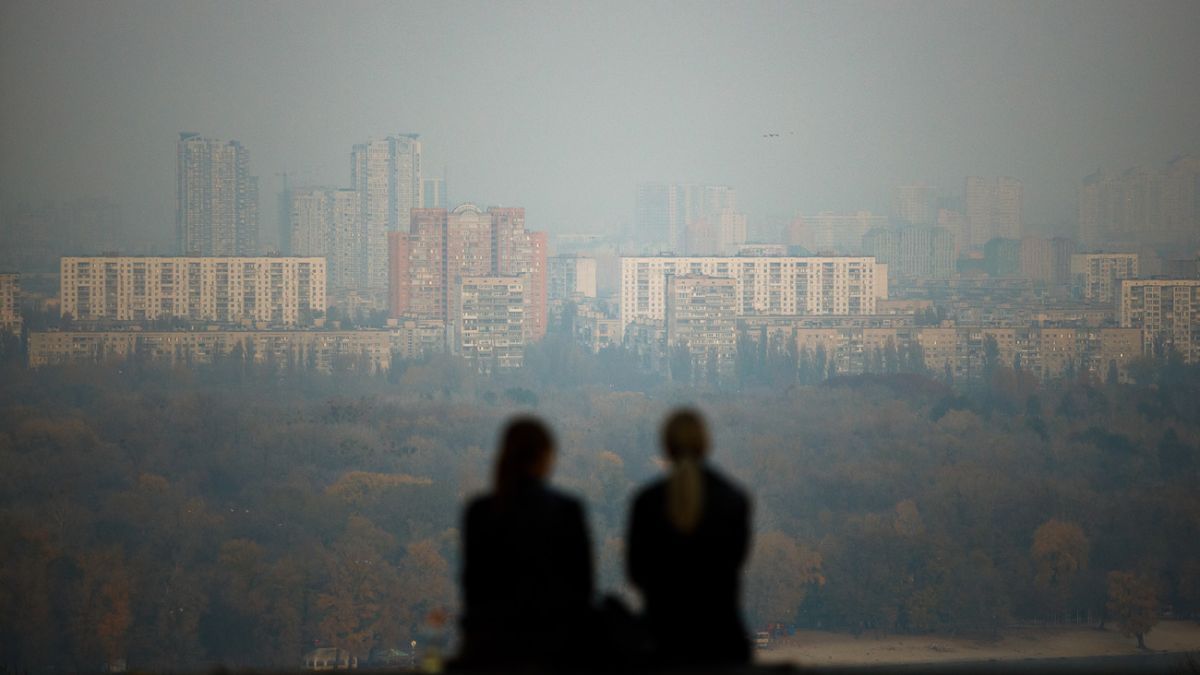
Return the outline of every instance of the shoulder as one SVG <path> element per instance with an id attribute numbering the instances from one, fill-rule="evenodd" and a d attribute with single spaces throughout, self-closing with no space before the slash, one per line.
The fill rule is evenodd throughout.
<path id="1" fill-rule="evenodd" d="M 573 514 L 578 513 L 581 517 L 585 512 L 585 507 L 581 499 L 573 495 L 553 487 L 547 486 L 544 490 L 547 499 L 558 509 Z"/>
<path id="2" fill-rule="evenodd" d="M 706 482 L 709 488 L 715 494 L 726 500 L 748 506 L 750 500 L 745 489 L 721 472 L 710 466 L 706 466 L 705 470 Z"/>
<path id="3" fill-rule="evenodd" d="M 486 494 L 474 497 L 469 501 L 465 510 L 465 520 L 469 522 L 476 520 L 491 511 L 495 499 L 494 495 Z"/>
<path id="4" fill-rule="evenodd" d="M 634 510 L 645 508 L 652 504 L 660 504 L 664 498 L 666 479 L 658 479 L 643 487 L 636 493 L 633 500 Z"/>

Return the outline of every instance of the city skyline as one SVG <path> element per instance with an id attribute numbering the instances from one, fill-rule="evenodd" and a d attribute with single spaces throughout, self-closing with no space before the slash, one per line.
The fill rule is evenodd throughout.
<path id="1" fill-rule="evenodd" d="M 371 12 L 347 13 L 325 5 L 295 7 L 285 30 L 264 5 L 248 4 L 228 13 L 219 5 L 121 5 L 129 11 L 16 3 L 5 5 L 1 81 L 15 95 L 0 137 L 0 200 L 6 205 L 60 196 L 61 185 L 119 202 L 138 233 L 165 227 L 173 209 L 163 173 L 171 156 L 162 144 L 183 128 L 240 141 L 252 150 L 261 185 L 264 244 L 273 242 L 283 172 L 307 184 L 342 184 L 345 168 L 344 148 L 368 138 L 416 130 L 432 149 L 425 163 L 453 172 L 456 196 L 483 204 L 524 204 L 537 226 L 552 232 L 604 232 L 632 219 L 633 185 L 646 180 L 734 185 L 751 221 L 827 210 L 888 212 L 893 186 L 919 182 L 940 186 L 959 185 L 965 175 L 1012 176 L 1024 182 L 1028 223 L 1074 222 L 1079 182 L 1096 170 L 1158 165 L 1200 148 L 1200 95 L 1183 83 L 1200 55 L 1193 41 L 1200 19 L 1183 4 L 1160 4 L 1157 12 L 1138 12 L 1127 5 L 1091 2 L 1082 14 L 1071 3 L 962 6 L 933 3 L 861 6 L 760 4 L 750 12 L 711 4 L 711 11 L 683 13 L 671 4 L 630 5 L 611 13 L 599 5 L 526 4 L 480 8 L 464 23 L 451 8 L 382 5 Z M 333 77 L 337 84 L 328 101 L 302 94 L 309 76 Z M 308 39 L 334 24 L 360 37 L 359 44 Z M 833 50 L 836 35 L 872 37 L 860 53 Z M 647 29 L 671 20 L 688 41 Z M 206 38 L 221 33 L 231 48 L 213 53 Z M 561 85 L 549 101 L 537 94 L 542 80 Z M 53 91 L 63 104 L 49 111 L 37 104 Z M 403 41 L 388 41 L 389 27 L 410 26 Z M 417 60 L 440 67 L 443 76 L 432 80 Z M 481 106 L 459 104 L 471 91 L 480 93 Z M 100 156 L 108 166 L 97 173 L 88 158 Z M 482 47 L 490 55 L 484 64 L 471 55 Z M 525 48 L 500 40 L 521 35 Z M 566 46 L 581 42 L 590 48 L 571 53 Z M 929 106 L 938 97 L 951 105 Z"/>

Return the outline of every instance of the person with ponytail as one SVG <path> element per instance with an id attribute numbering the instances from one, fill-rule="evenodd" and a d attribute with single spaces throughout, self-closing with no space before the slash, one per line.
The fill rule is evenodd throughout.
<path id="1" fill-rule="evenodd" d="M 464 608 L 461 622 L 463 642 L 457 664 L 458 668 L 548 666 L 561 663 L 577 655 L 579 641 L 585 638 L 589 628 L 593 588 L 591 548 L 582 502 L 548 486 L 556 446 L 544 423 L 530 416 L 511 419 L 504 430 L 490 493 L 473 499 L 467 507 L 462 525 L 463 559 L 461 578 Z"/>
<path id="2" fill-rule="evenodd" d="M 644 600 L 644 615 L 657 663 L 666 666 L 738 664 L 750 661 L 750 643 L 740 613 L 741 570 L 749 552 L 751 503 L 742 491 L 706 462 L 710 441 L 701 414 L 686 409 L 673 412 L 662 428 L 662 443 L 669 466 L 668 475 L 644 488 L 635 496 L 627 539 L 627 575 Z"/>

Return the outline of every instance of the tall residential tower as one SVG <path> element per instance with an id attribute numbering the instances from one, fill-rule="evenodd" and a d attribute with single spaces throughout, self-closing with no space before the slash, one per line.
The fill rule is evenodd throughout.
<path id="1" fill-rule="evenodd" d="M 258 247 L 258 179 L 249 173 L 248 151 L 238 141 L 224 141 L 204 138 L 193 132 L 182 132 L 177 145 L 177 212 L 176 217 L 178 249 L 184 255 L 221 256 L 241 256 L 256 254 Z"/>

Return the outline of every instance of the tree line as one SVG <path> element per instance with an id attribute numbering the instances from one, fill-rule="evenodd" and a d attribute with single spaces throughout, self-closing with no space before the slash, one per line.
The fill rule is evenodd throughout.
<path id="1" fill-rule="evenodd" d="M 26 370 L 15 360 L 0 366 L 0 523 L 0 655 L 14 668 L 91 670 L 124 659 L 132 669 L 195 669 L 213 665 L 295 667 L 313 646 L 340 646 L 366 661 L 387 662 L 411 644 L 445 641 L 455 613 L 459 508 L 488 484 L 496 430 L 513 411 L 534 409 L 556 429 L 561 449 L 556 482 L 587 500 L 600 588 L 626 594 L 622 562 L 628 500 L 635 487 L 660 472 L 657 427 L 672 406 L 693 402 L 707 411 L 715 437 L 715 459 L 755 495 L 755 545 L 745 582 L 745 609 L 751 626 L 773 623 L 855 632 L 994 632 L 1014 622 L 1090 617 L 1153 644 L 1152 624 L 1163 614 L 1196 617 L 1200 609 L 1200 374 L 1194 366 L 1145 363 L 1135 384 L 1100 381 L 1085 373 L 1048 383 L 998 364 L 981 384 L 957 388 L 929 375 L 900 372 L 901 356 L 883 374 L 774 379 L 768 353 L 738 388 L 691 386 L 645 374 L 631 355 L 616 351 L 590 355 L 550 339 L 533 348 L 521 371 L 484 379 L 450 356 L 405 363 L 383 375 L 285 373 L 232 363 L 177 369 L 135 362 Z"/>

